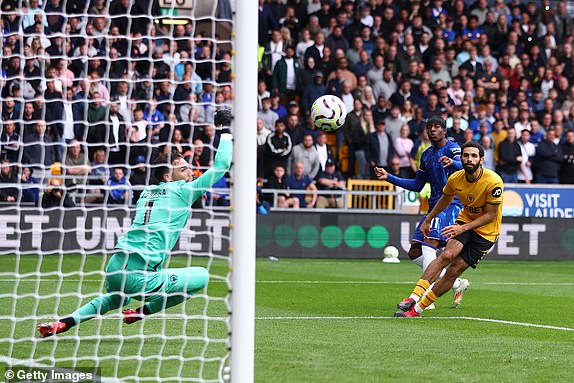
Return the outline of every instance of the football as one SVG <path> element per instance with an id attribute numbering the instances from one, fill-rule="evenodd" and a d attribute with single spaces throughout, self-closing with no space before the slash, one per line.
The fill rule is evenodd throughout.
<path id="1" fill-rule="evenodd" d="M 333 131 L 339 129 L 344 124 L 347 113 L 345 104 L 343 102 L 339 97 L 331 95 L 324 95 L 315 100 L 311 108 L 311 118 L 316 128 L 326 131 Z"/>

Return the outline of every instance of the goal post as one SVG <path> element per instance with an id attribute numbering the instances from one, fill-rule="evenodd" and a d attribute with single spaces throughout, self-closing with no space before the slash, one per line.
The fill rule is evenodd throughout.
<path id="1" fill-rule="evenodd" d="M 0 365 L 63 369 L 97 368 L 100 381 L 254 382 L 256 215 L 256 141 L 258 42 L 258 0 L 138 0 L 52 1 L 18 0 L 2 4 L 2 17 L 8 20 L 1 60 L 4 69 L 0 81 L 2 116 L 0 135 L 15 132 L 21 136 L 0 144 L 2 168 L 0 196 L 11 195 L 0 203 Z M 123 309 L 139 309 L 143 301 L 121 290 L 122 301 L 109 309 L 73 315 L 107 292 L 107 262 L 114 253 L 118 238 L 126 233 L 135 219 L 135 201 L 152 179 L 158 157 L 170 162 L 174 148 L 202 174 L 214 159 L 217 143 L 208 136 L 216 109 L 231 107 L 234 115 L 232 126 L 234 141 L 233 163 L 223 187 L 216 183 L 192 211 L 165 267 L 180 269 L 201 266 L 210 273 L 202 288 L 177 292 L 186 297 L 181 303 L 153 312 L 142 321 L 127 326 Z M 60 320 L 71 324 L 69 331 L 44 339 L 38 335 L 37 325 Z M 205 164 L 193 163 L 198 146 L 211 153 Z M 231 207 L 214 203 L 222 194 L 231 200 Z M 141 220 L 149 222 L 148 209 Z M 19 108 L 10 110 L 12 100 Z"/>
<path id="2" fill-rule="evenodd" d="M 233 250 L 231 257 L 232 266 L 231 275 L 232 284 L 231 345 L 231 374 L 232 382 L 253 382 L 254 378 L 255 301 L 255 275 L 256 239 L 255 235 L 256 221 L 256 171 L 257 153 L 255 132 L 257 104 L 256 94 L 257 88 L 258 0 L 241 0 L 236 2 L 235 39 L 235 66 L 237 74 L 235 80 L 236 91 L 235 150 L 234 154 L 236 183 L 233 190 L 232 233 Z"/>

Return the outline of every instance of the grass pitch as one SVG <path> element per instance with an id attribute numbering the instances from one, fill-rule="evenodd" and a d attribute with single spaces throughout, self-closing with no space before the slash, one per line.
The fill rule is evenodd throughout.
<path id="1" fill-rule="evenodd" d="M 393 381 L 420 382 L 571 382 L 574 363 L 574 262 L 518 262 L 486 261 L 464 275 L 473 283 L 459 309 L 450 309 L 452 294 L 448 293 L 436 304 L 437 309 L 424 314 L 424 318 L 392 318 L 397 302 L 410 293 L 421 271 L 407 260 L 395 265 L 372 261 L 301 260 L 285 259 L 275 262 L 262 259 L 257 262 L 256 382 L 382 382 Z M 89 321 L 62 336 L 43 340 L 36 337 L 35 325 L 41 320 L 68 313 L 103 290 L 104 257 L 55 256 L 37 257 L 1 256 L 0 262 L 0 362 L 23 361 L 63 367 L 99 365 L 103 377 L 117 377 L 124 381 L 174 381 L 179 376 L 185 381 L 220 381 L 227 352 L 226 262 L 216 260 L 208 265 L 213 276 L 207 291 L 191 300 L 184 306 L 171 308 L 165 314 L 130 326 L 122 325 L 119 313 L 109 313 L 102 319 Z M 186 267 L 189 260 L 174 256 L 169 267 Z M 195 258 L 194 265 L 207 265 L 206 259 Z M 79 278 L 78 269 L 85 272 L 83 279 Z"/>

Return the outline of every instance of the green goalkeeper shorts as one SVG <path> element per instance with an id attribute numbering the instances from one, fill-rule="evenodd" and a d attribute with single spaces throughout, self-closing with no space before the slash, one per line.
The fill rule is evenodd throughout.
<path id="1" fill-rule="evenodd" d="M 142 301 L 151 302 L 160 299 L 164 299 L 166 295 L 189 294 L 194 294 L 205 287 L 209 279 L 208 271 L 202 267 L 193 267 L 160 269 L 156 271 L 138 270 L 131 270 L 126 267 L 127 254 L 122 252 L 117 252 L 110 260 L 106 268 L 106 289 L 108 293 L 118 292 L 122 292 L 128 297 Z"/>

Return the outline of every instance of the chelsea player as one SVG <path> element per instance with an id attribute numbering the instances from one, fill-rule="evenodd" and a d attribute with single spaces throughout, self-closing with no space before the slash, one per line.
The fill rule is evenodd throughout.
<path id="1" fill-rule="evenodd" d="M 80 323 L 112 310 L 128 305 L 132 298 L 141 301 L 143 305 L 136 309 L 128 309 L 123 312 L 124 322 L 130 324 L 165 309 L 181 303 L 205 287 L 209 279 L 208 271 L 202 267 L 172 268 L 163 269 L 163 265 L 177 241 L 189 218 L 192 204 L 228 172 L 232 158 L 232 134 L 222 133 L 218 150 L 212 167 L 198 178 L 192 181 L 192 171 L 190 165 L 179 155 L 173 155 L 170 163 L 163 164 L 154 170 L 154 175 L 160 184 L 147 186 L 143 191 L 137 203 L 134 220 L 128 232 L 117 240 L 116 252 L 110 259 L 106 268 L 106 293 L 95 298 L 68 316 L 57 321 L 43 323 L 38 326 L 41 338 L 64 332 Z M 214 115 L 214 124 L 220 129 L 227 131 L 232 119 L 231 111 L 221 110 Z"/>
<path id="2" fill-rule="evenodd" d="M 397 177 L 388 173 L 384 168 L 375 168 L 375 173 L 378 179 L 387 181 L 405 189 L 420 192 L 426 183 L 430 181 L 431 191 L 429 202 L 429 213 L 442 196 L 442 191 L 450 175 L 463 168 L 460 158 L 461 150 L 460 146 L 456 143 L 447 139 L 445 122 L 440 116 L 433 116 L 427 120 L 425 128 L 432 145 L 423 152 L 415 179 L 406 179 Z M 450 205 L 431 221 L 429 234 L 425 237 L 420 229 L 427 215 L 422 217 L 413 235 L 408 255 L 411 260 L 425 271 L 432 261 L 436 259 L 438 249 L 444 247 L 448 238 L 440 234 L 443 228 L 453 225 L 463 206 L 456 196 Z M 454 283 L 453 288 L 454 295 L 453 307 L 458 307 L 462 300 L 464 293 L 471 284 L 465 279 L 458 278 Z M 398 304 L 398 308 L 404 311 L 410 310 L 415 304 L 419 297 L 410 296 Z M 444 276 L 444 269 L 439 277 Z"/>

